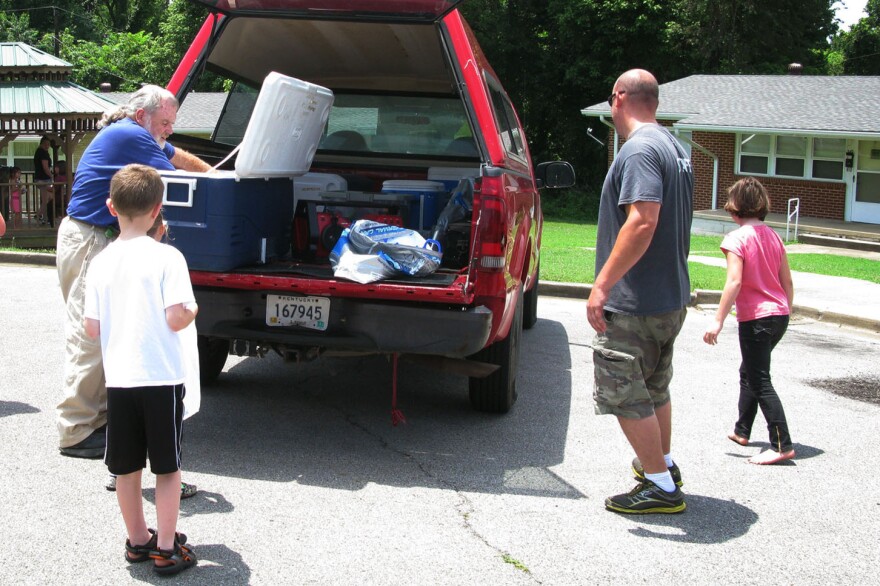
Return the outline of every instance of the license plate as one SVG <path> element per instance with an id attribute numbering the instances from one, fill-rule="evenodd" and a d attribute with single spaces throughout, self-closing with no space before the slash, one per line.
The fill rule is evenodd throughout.
<path id="1" fill-rule="evenodd" d="M 323 331 L 327 329 L 329 317 L 330 299 L 322 297 L 292 296 L 286 296 L 267 294 L 266 322 L 268 326 L 298 326 Z"/>

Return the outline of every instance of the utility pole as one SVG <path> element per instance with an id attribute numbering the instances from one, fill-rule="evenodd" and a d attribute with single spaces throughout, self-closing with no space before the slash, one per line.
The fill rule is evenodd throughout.
<path id="1" fill-rule="evenodd" d="M 52 7 L 53 13 L 54 35 L 53 34 L 54 42 L 54 55 L 58 58 L 60 50 L 59 33 L 59 24 L 57 7 L 53 5 Z"/>

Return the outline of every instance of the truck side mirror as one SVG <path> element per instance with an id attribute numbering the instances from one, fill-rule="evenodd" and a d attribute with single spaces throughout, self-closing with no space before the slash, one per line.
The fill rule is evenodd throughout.
<path id="1" fill-rule="evenodd" d="M 574 186 L 575 182 L 575 172 L 573 167 L 570 163 L 563 161 L 554 161 L 539 163 L 536 168 L 536 180 L 538 188 L 566 188 Z"/>

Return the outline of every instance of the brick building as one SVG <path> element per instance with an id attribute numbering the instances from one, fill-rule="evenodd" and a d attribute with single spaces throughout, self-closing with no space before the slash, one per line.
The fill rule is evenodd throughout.
<path id="1" fill-rule="evenodd" d="M 690 150 L 695 173 L 694 211 L 718 209 L 724 205 L 726 188 L 745 175 L 758 176 L 770 192 L 774 213 L 786 213 L 788 198 L 799 198 L 801 216 L 856 222 L 880 224 L 880 76 L 846 77 L 783 75 L 696 75 L 660 85 L 660 103 L 657 116 Z M 608 104 L 603 102 L 581 110 L 585 116 L 597 118 L 611 128 L 609 139 L 609 162 L 615 156 L 621 140 L 614 131 Z"/>

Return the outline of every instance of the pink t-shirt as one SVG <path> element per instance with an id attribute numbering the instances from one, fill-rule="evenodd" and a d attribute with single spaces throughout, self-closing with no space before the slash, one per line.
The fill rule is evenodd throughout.
<path id="1" fill-rule="evenodd" d="M 748 321 L 775 315 L 788 315 L 790 311 L 788 300 L 779 278 L 779 271 L 785 252 L 783 241 L 772 229 L 764 224 L 742 226 L 726 235 L 721 244 L 722 251 L 731 252 L 743 259 L 743 269 L 741 287 L 735 301 L 738 322 Z"/>

